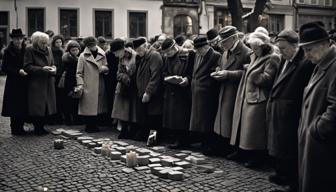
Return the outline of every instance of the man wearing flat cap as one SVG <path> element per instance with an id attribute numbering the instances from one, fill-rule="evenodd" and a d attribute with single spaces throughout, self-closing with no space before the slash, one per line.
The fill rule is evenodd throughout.
<path id="1" fill-rule="evenodd" d="M 267 105 L 267 113 L 266 113 L 268 128 L 268 153 L 275 158 L 275 175 L 270 176 L 269 180 L 274 183 L 282 185 L 285 184 L 289 184 L 292 191 L 297 191 L 297 183 L 298 179 L 297 172 L 297 130 L 301 112 L 302 99 L 303 91 L 309 80 L 313 70 L 314 66 L 312 63 L 305 59 L 303 49 L 299 47 L 299 36 L 294 30 L 283 30 L 277 36 L 276 41 L 281 54 L 280 69 L 277 74 L 270 93 L 270 98 Z"/>
<path id="2" fill-rule="evenodd" d="M 220 46 L 225 50 L 218 65 L 216 71 L 210 75 L 220 83 L 220 88 L 218 105 L 214 128 L 215 133 L 221 137 L 224 142 L 224 145 L 219 152 L 224 155 L 230 152 L 229 138 L 231 137 L 231 133 L 233 113 L 236 96 L 240 80 L 243 74 L 244 65 L 250 63 L 250 56 L 252 52 L 245 44 L 241 42 L 238 36 L 238 30 L 233 26 L 226 26 L 219 31 L 220 38 L 219 41 Z"/>
<path id="3" fill-rule="evenodd" d="M 336 165 L 335 161 L 336 157 L 336 71 L 336 46 L 330 44 L 329 36 L 321 22 L 311 22 L 301 26 L 299 34 L 300 36 L 300 45 L 304 50 L 306 58 L 316 65 L 308 84 L 305 89 L 303 96 L 301 120 L 299 126 L 298 134 L 299 142 L 298 154 L 299 162 L 299 192 L 336 191 Z"/>
<path id="4" fill-rule="evenodd" d="M 175 139 L 174 144 L 168 147 L 173 148 L 178 148 L 185 147 L 187 144 L 189 128 L 191 108 L 191 96 L 190 85 L 194 61 L 194 53 L 193 51 L 180 48 L 174 40 L 168 37 L 162 44 L 162 52 L 165 54 L 163 75 L 164 77 L 164 84 L 165 88 L 164 93 L 163 124 L 163 127 L 167 129 L 172 134 Z"/>
<path id="5" fill-rule="evenodd" d="M 218 84 L 215 79 L 210 76 L 211 73 L 215 71 L 221 55 L 217 52 L 211 47 L 209 45 L 205 36 L 198 36 L 194 41 L 194 45 L 196 53 L 195 58 L 191 83 L 192 101 L 191 116 L 190 127 L 190 131 L 202 134 L 202 152 L 207 155 L 212 155 L 214 151 L 214 146 L 212 146 L 213 131 L 213 127 L 216 113 L 217 109 L 218 99 Z"/>
<path id="6" fill-rule="evenodd" d="M 148 136 L 150 130 L 157 130 L 160 134 L 160 128 L 162 125 L 162 98 L 162 75 L 163 63 L 161 55 L 156 51 L 152 48 L 148 48 L 146 39 L 143 37 L 139 37 L 133 41 L 134 48 L 138 55 L 137 62 L 137 68 L 136 83 L 138 91 L 138 117 L 139 129 L 136 135 L 136 140 L 146 140 Z"/>

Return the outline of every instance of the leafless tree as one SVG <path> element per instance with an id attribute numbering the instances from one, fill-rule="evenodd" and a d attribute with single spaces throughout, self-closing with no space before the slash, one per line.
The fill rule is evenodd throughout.
<path id="1" fill-rule="evenodd" d="M 263 12 L 266 8 L 270 8 L 270 0 L 256 0 L 254 7 L 250 12 L 244 15 L 243 14 L 243 7 L 241 1 L 242 0 L 227 0 L 229 12 L 230 12 L 232 19 L 232 25 L 237 27 L 237 29 L 242 30 L 243 24 L 243 20 L 247 19 L 247 32 L 252 32 L 259 24 L 259 17 Z"/>

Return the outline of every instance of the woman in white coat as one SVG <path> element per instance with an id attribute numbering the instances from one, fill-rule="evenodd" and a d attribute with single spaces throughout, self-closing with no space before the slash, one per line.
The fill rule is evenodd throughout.
<path id="1" fill-rule="evenodd" d="M 108 72 L 107 62 L 106 58 L 105 53 L 101 48 L 97 46 L 97 38 L 90 36 L 83 40 L 85 47 L 84 51 L 79 57 L 78 61 L 76 77 L 77 83 L 77 90 L 79 90 L 81 97 L 80 95 L 78 114 L 84 116 L 86 126 L 85 131 L 90 133 L 91 132 L 98 132 L 99 130 L 97 126 L 97 119 L 98 115 L 107 113 L 107 98 L 105 85 L 104 81 L 104 77 Z"/>

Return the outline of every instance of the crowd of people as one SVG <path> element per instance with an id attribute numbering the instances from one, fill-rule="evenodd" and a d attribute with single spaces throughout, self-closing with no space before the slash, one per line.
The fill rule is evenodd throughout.
<path id="1" fill-rule="evenodd" d="M 119 38 L 113 39 L 109 45 L 103 37 L 96 38 L 92 36 L 74 40 L 66 40 L 60 35 L 55 35 L 50 31 L 33 33 L 30 41 L 24 39 L 24 35 L 21 29 L 13 29 L 10 35 L 12 40 L 4 52 L 2 69 L 7 75 L 3 103 L 2 115 L 10 117 L 12 135 L 25 135 L 24 123 L 28 121 L 34 125 L 35 135 L 43 135 L 48 133 L 44 128 L 46 123 L 84 124 L 86 133 L 99 132 L 99 125 L 117 125 L 120 129 L 119 138 L 133 139 L 145 142 L 151 130 L 157 130 L 159 142 L 165 139 L 170 140 L 170 147 L 175 149 L 184 148 L 196 141 L 201 141 L 201 151 L 206 155 L 219 155 L 231 160 L 242 163 L 249 168 L 255 168 L 263 165 L 271 156 L 274 161 L 275 174 L 268 178 L 272 182 L 281 185 L 289 185 L 289 191 L 312 192 L 334 191 L 336 148 L 336 49 L 334 41 L 321 22 L 311 22 L 301 26 L 299 32 L 285 29 L 274 38 L 270 38 L 268 31 L 262 27 L 256 28 L 254 32 L 247 34 L 242 33 L 233 26 L 226 26 L 219 30 L 213 29 L 209 30 L 206 35 L 199 35 L 187 40 L 182 34 L 174 38 L 161 33 L 149 41 L 144 36 L 133 39 Z"/>

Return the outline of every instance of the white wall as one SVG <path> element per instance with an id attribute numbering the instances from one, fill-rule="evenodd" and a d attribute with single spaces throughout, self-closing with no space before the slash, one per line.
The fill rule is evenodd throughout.
<path id="1" fill-rule="evenodd" d="M 160 8 L 162 1 L 156 0 L 17 0 L 18 13 L 19 17 L 18 22 L 18 26 L 24 30 L 27 34 L 27 8 L 32 7 L 44 7 L 46 13 L 45 28 L 53 30 L 55 33 L 59 33 L 59 8 L 74 8 L 79 9 L 79 35 L 84 36 L 93 35 L 93 9 L 114 9 L 114 19 L 113 23 L 114 37 L 128 36 L 128 18 L 127 11 L 132 10 L 147 11 L 147 21 L 148 29 L 147 27 L 148 36 L 151 37 L 161 32 L 162 12 Z M 14 8 L 14 0 L 0 0 L 0 11 L 10 11 L 10 27 L 11 29 L 16 27 L 16 18 Z"/>

